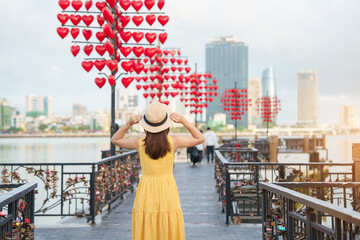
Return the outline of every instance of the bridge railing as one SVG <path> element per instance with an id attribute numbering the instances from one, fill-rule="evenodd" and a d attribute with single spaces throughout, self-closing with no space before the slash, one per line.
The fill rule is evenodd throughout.
<path id="1" fill-rule="evenodd" d="M 35 188 L 38 187 L 36 183 L 17 184 L 13 184 L 0 184 L 0 239 L 33 239 L 34 235 L 34 206 L 35 202 L 34 197 Z"/>
<path id="2" fill-rule="evenodd" d="M 262 225 L 263 239 L 309 239 L 314 240 L 327 239 L 342 240 L 359 239 L 360 216 L 359 209 L 359 200 L 358 196 L 360 183 L 338 183 L 320 182 L 318 183 L 259 183 L 262 190 L 262 207 L 263 211 L 262 218 Z M 346 193 L 351 191 L 352 207 L 346 207 L 348 200 L 348 196 Z M 342 204 L 338 201 L 333 201 L 332 196 L 336 196 L 337 189 L 340 196 L 337 200 L 342 200 Z M 314 193 L 310 196 L 301 192 L 305 189 Z M 351 208 L 356 207 L 357 212 Z M 296 189 L 296 191 L 288 188 Z M 324 198 L 328 195 L 328 199 Z"/>
<path id="3" fill-rule="evenodd" d="M 114 156 L 105 158 L 96 162 L 80 162 L 58 163 L 0 163 L 1 178 L 0 183 L 21 183 L 34 182 L 38 183 L 38 194 L 36 194 L 35 216 L 73 216 L 86 217 L 91 224 L 95 224 L 95 217 L 100 213 L 106 209 L 110 210 L 113 202 L 118 199 L 121 199 L 126 192 L 133 190 L 133 184 L 137 183 L 139 176 L 140 161 L 137 151 L 131 151 Z"/>

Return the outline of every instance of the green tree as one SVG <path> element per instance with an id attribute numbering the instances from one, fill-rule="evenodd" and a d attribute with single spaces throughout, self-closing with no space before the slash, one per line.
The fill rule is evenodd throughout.
<path id="1" fill-rule="evenodd" d="M 12 133 L 17 133 L 22 131 L 22 129 L 21 128 L 11 127 L 10 126 L 9 131 Z"/>
<path id="2" fill-rule="evenodd" d="M 48 127 L 48 125 L 46 124 L 42 124 L 39 126 L 39 130 L 42 131 L 46 130 Z"/>
<path id="3" fill-rule="evenodd" d="M 100 131 L 104 129 L 103 128 L 102 126 L 97 126 L 96 130 Z"/>

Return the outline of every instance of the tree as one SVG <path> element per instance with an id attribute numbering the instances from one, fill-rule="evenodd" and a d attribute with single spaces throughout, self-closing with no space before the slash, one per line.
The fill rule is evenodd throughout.
<path id="1" fill-rule="evenodd" d="M 104 129 L 103 128 L 102 126 L 97 126 L 96 130 L 100 131 Z"/>
<path id="2" fill-rule="evenodd" d="M 13 133 L 17 133 L 22 131 L 22 128 L 10 127 L 9 130 L 9 132 Z"/>
<path id="3" fill-rule="evenodd" d="M 48 125 L 46 124 L 42 124 L 39 126 L 39 130 L 42 131 L 46 130 L 48 127 Z"/>

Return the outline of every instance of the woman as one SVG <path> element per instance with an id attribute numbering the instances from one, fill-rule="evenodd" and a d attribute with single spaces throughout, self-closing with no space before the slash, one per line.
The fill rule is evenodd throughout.
<path id="1" fill-rule="evenodd" d="M 171 109 L 164 104 L 154 101 L 147 107 L 142 115 L 134 115 L 113 136 L 112 141 L 115 145 L 129 149 L 136 149 L 139 153 L 142 169 L 142 175 L 139 182 L 133 207 L 132 216 L 132 240 L 185 240 L 184 222 L 177 188 L 173 173 L 174 154 L 178 148 L 195 146 L 205 141 L 204 136 L 182 116 L 176 113 L 171 113 Z M 189 131 L 193 137 L 190 138 L 179 136 L 168 136 L 169 130 L 172 122 L 183 124 Z M 124 140 L 124 135 L 131 126 L 138 123 L 144 128 L 146 134 L 145 138 L 132 137 Z"/>

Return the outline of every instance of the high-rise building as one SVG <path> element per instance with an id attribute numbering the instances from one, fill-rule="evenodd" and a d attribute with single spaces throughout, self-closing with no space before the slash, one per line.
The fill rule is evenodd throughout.
<path id="1" fill-rule="evenodd" d="M 250 106 L 249 104 L 248 111 L 248 124 L 251 125 L 256 125 L 257 127 L 261 127 L 262 122 L 260 113 L 257 111 L 257 107 L 255 103 L 258 99 L 262 97 L 262 84 L 259 79 L 255 78 L 250 78 L 248 85 L 248 98 L 251 99 Z"/>
<path id="2" fill-rule="evenodd" d="M 118 91 L 118 108 L 119 110 L 125 108 L 132 108 L 137 107 L 139 106 L 138 93 L 136 93 L 134 88 L 119 88 Z"/>
<path id="3" fill-rule="evenodd" d="M 356 120 L 355 111 L 355 107 L 350 105 L 351 106 L 346 106 L 346 105 L 340 107 L 340 122 L 342 127 L 352 128 L 356 128 L 357 127 Z"/>
<path id="4" fill-rule="evenodd" d="M 275 72 L 273 67 L 268 67 L 270 68 L 265 69 L 262 74 L 262 96 L 265 97 L 270 97 L 271 101 L 272 99 L 273 101 L 274 97 L 277 97 L 276 87 L 276 83 Z M 273 118 L 273 123 L 276 124 L 276 119 L 277 121 L 276 115 L 274 119 Z M 271 111 L 272 113 L 274 108 L 275 110 L 275 107 L 273 107 L 272 106 Z"/>
<path id="5" fill-rule="evenodd" d="M 26 98 L 26 112 L 31 115 L 44 115 L 48 117 L 50 117 L 52 114 L 52 100 L 51 96 L 28 95 L 27 95 Z"/>
<path id="6" fill-rule="evenodd" d="M 86 106 L 79 103 L 73 103 L 72 113 L 73 117 L 78 116 L 85 116 L 87 112 L 87 110 Z"/>
<path id="7" fill-rule="evenodd" d="M 298 73 L 297 79 L 298 83 L 297 110 L 297 124 L 308 127 L 318 127 L 318 74 L 313 70 L 300 69 Z"/>
<path id="8" fill-rule="evenodd" d="M 206 72 L 212 74 L 214 79 L 215 78 L 219 80 L 218 85 L 219 86 L 218 90 L 219 94 L 209 106 L 207 109 L 206 117 L 207 121 L 213 119 L 215 113 L 224 112 L 220 105 L 220 95 L 227 89 L 235 88 L 235 81 L 237 84 L 237 88 L 242 89 L 248 89 L 248 46 L 246 43 L 237 41 L 236 37 L 232 36 L 230 37 L 220 37 L 213 40 L 210 43 L 206 44 Z M 238 122 L 239 126 L 247 128 L 248 122 L 247 112 L 242 120 Z M 225 122 L 229 123 L 233 122 L 228 114 Z"/>
<path id="9" fill-rule="evenodd" d="M 0 131 L 4 131 L 10 128 L 12 124 L 11 124 L 13 109 L 10 105 L 10 102 L 5 99 L 0 99 Z"/>

